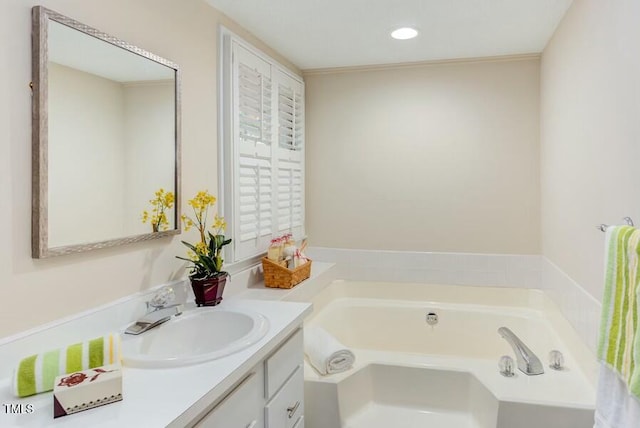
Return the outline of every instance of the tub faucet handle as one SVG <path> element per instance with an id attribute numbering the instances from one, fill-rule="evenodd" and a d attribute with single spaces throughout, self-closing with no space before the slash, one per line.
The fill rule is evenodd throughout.
<path id="1" fill-rule="evenodd" d="M 559 371 L 563 370 L 564 366 L 564 357 L 562 353 L 560 351 L 556 350 L 552 350 L 549 354 L 549 367 L 554 370 L 559 370 Z"/>

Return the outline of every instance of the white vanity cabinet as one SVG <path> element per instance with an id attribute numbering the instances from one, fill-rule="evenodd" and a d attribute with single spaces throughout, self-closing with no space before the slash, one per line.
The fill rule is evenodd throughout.
<path id="1" fill-rule="evenodd" d="M 265 377 L 265 428 L 292 428 L 299 422 L 298 428 L 303 428 L 303 413 L 304 405 L 303 394 L 304 388 L 303 365 L 304 354 L 302 329 L 300 329 L 287 341 L 269 357 L 264 361 Z"/>
<path id="2" fill-rule="evenodd" d="M 240 384 L 228 391 L 220 402 L 194 426 L 200 428 L 304 428 L 304 421 L 303 412 L 304 406 L 303 393 L 304 389 L 303 366 L 303 329 L 299 329 L 259 364 L 253 368 Z"/>
<path id="3" fill-rule="evenodd" d="M 241 383 L 230 391 L 217 406 L 194 426 L 200 428 L 264 428 L 264 414 L 263 410 L 264 400 L 264 371 L 261 365 L 258 365 Z"/>

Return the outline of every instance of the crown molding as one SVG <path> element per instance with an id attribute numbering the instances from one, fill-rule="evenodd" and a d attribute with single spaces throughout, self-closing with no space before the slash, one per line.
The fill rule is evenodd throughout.
<path id="1" fill-rule="evenodd" d="M 358 66 L 336 67 L 310 69 L 302 70 L 303 76 L 309 76 L 331 74 L 361 72 L 387 70 L 393 70 L 409 68 L 413 68 L 459 64 L 470 64 L 492 62 L 506 62 L 517 61 L 540 60 L 542 53 L 533 53 L 529 54 L 523 54 L 485 57 L 464 58 L 437 60 L 431 60 L 415 62 L 388 64 L 379 64 Z"/>

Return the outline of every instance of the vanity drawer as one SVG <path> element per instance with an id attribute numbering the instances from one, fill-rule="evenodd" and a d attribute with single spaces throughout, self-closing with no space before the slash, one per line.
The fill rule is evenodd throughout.
<path id="1" fill-rule="evenodd" d="M 264 428 L 263 395 L 263 372 L 262 365 L 259 365 L 253 373 L 234 389 L 215 407 L 202 419 L 194 426 L 198 428 L 219 428 L 223 427 L 234 428 Z"/>
<path id="2" fill-rule="evenodd" d="M 303 413 L 304 403 L 303 396 L 304 384 L 303 369 L 300 365 L 273 398 L 265 407 L 265 414 L 266 428 L 292 428 L 299 420 Z"/>
<path id="3" fill-rule="evenodd" d="M 285 381 L 294 371 L 299 366 L 303 363 L 304 356 L 303 343 L 303 332 L 301 328 L 297 332 L 270 357 L 266 360 L 265 365 L 266 374 L 265 379 L 265 397 L 268 399 L 274 395 Z"/>

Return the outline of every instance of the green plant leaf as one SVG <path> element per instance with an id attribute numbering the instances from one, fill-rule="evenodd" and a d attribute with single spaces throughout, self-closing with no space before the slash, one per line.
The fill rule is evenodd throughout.
<path id="1" fill-rule="evenodd" d="M 194 245 L 191 244 L 185 241 L 181 241 L 183 244 L 195 252 L 197 252 L 197 251 Z"/>
<path id="2" fill-rule="evenodd" d="M 208 247 L 211 253 L 214 254 L 215 254 L 216 250 L 216 241 L 214 235 L 211 234 L 211 232 L 208 232 L 209 238 L 209 242 Z"/>

